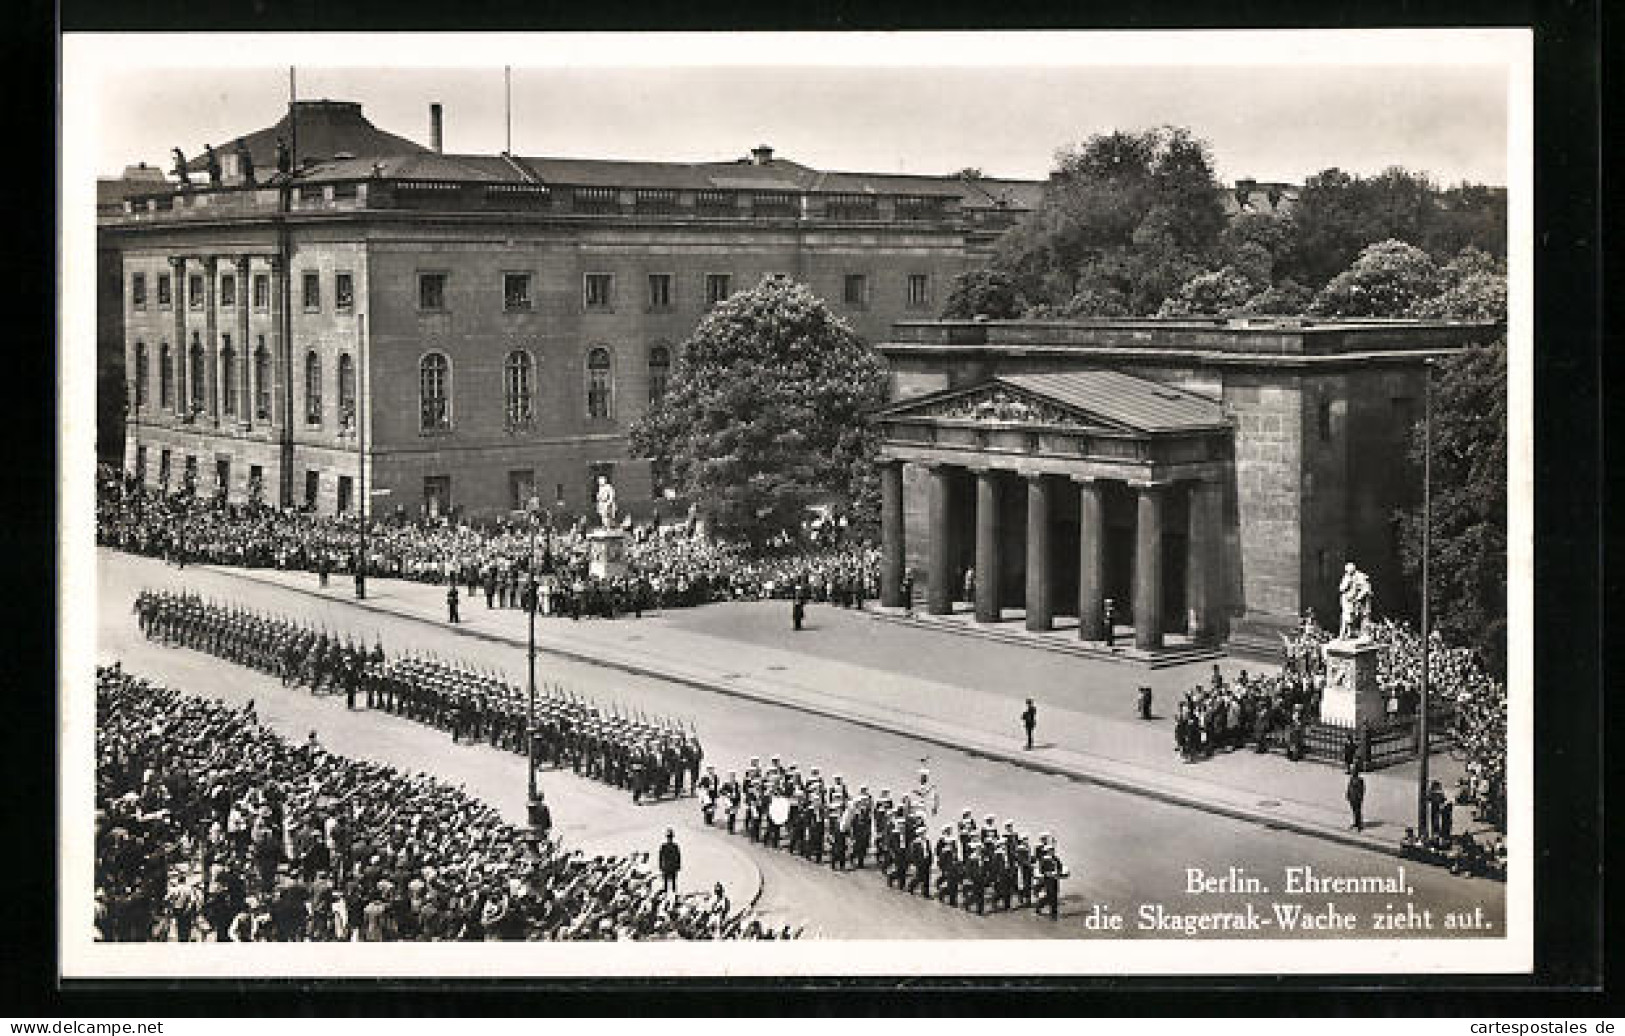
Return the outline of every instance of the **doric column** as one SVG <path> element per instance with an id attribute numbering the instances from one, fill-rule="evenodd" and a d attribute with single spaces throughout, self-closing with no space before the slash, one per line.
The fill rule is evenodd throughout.
<path id="1" fill-rule="evenodd" d="M 1135 484 L 1137 499 L 1137 519 L 1134 585 L 1135 646 L 1146 651 L 1163 645 L 1162 621 L 1162 535 L 1164 486 L 1152 483 Z"/>
<path id="2" fill-rule="evenodd" d="M 1189 482 L 1189 509 L 1187 573 L 1187 600 L 1191 618 L 1190 636 L 1202 643 L 1213 643 L 1222 637 L 1219 603 L 1224 585 L 1222 571 L 1222 507 L 1219 482 L 1208 480 Z"/>
<path id="3" fill-rule="evenodd" d="M 1051 565 L 1049 479 L 1043 475 L 1028 475 L 1027 480 L 1027 523 L 1025 585 L 1025 627 L 1032 631 L 1050 630 L 1053 626 L 1053 611 L 1050 589 L 1052 576 Z"/>
<path id="4" fill-rule="evenodd" d="M 930 466 L 929 505 L 927 611 L 932 614 L 941 616 L 952 612 L 953 588 L 950 496 L 952 471 L 947 465 L 935 464 Z"/>
<path id="5" fill-rule="evenodd" d="M 1074 478 L 1080 490 L 1078 611 L 1079 617 L 1079 639 L 1099 642 L 1106 638 L 1103 622 L 1104 538 L 1103 513 L 1100 482 L 1096 478 Z"/>
<path id="6" fill-rule="evenodd" d="M 188 412 L 190 405 L 190 388 L 188 382 L 189 345 L 186 332 L 186 258 L 182 256 L 170 256 L 169 261 L 172 269 L 171 304 L 173 314 L 174 342 L 171 353 L 174 396 L 172 401 L 176 414 L 182 415 Z"/>
<path id="7" fill-rule="evenodd" d="M 999 494 L 998 473 L 991 468 L 976 471 L 976 496 L 975 591 L 974 614 L 978 622 L 998 622 L 1001 617 L 1000 586 L 1000 561 Z"/>
<path id="8" fill-rule="evenodd" d="M 254 364 L 253 347 L 250 337 L 251 283 L 251 258 L 247 255 L 240 255 L 235 258 L 235 272 L 236 334 L 235 351 L 238 363 L 237 393 L 238 397 L 238 419 L 245 428 L 251 426 L 254 414 L 254 404 L 252 374 Z"/>
<path id="9" fill-rule="evenodd" d="M 903 488 L 903 465 L 901 461 L 887 460 L 880 463 L 882 548 L 881 585 L 882 605 L 895 608 L 908 605 L 903 594 L 903 580 L 905 564 L 905 522 Z"/>
<path id="10" fill-rule="evenodd" d="M 220 411 L 219 360 L 219 338 L 217 324 L 217 259 L 211 255 L 203 260 L 205 293 L 204 298 L 205 328 L 204 334 L 205 390 L 207 396 L 209 417 L 214 424 L 218 424 Z"/>

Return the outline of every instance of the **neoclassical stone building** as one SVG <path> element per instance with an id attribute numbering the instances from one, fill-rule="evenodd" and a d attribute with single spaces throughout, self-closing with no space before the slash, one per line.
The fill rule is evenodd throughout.
<path id="1" fill-rule="evenodd" d="M 924 591 L 927 611 L 946 615 L 966 601 L 980 623 L 1020 617 L 1031 631 L 1051 630 L 1061 621 L 1085 642 L 1104 639 L 1107 613 L 1139 652 L 1154 654 L 1174 642 L 1250 644 L 1271 652 L 1306 608 L 1335 619 L 1337 581 L 1346 558 L 1357 558 L 1392 608 L 1405 600 L 1392 516 L 1420 493 L 1405 457 L 1407 433 L 1422 413 L 1426 364 L 1494 331 L 1478 325 L 1392 321 L 1140 321 L 1075 322 L 920 322 L 899 324 L 881 348 L 890 368 L 893 403 L 883 412 L 883 603 L 900 607 L 905 570 Z"/>
<path id="2" fill-rule="evenodd" d="M 353 102 L 300 101 L 280 123 L 215 146 L 218 177 L 197 157 L 189 162 L 190 183 L 136 185 L 99 215 L 100 240 L 117 260 L 115 287 L 129 397 L 124 464 L 153 484 L 193 477 L 201 493 L 221 486 L 233 501 L 262 485 L 264 500 L 347 512 L 358 505 L 362 471 L 376 510 L 504 512 L 532 496 L 584 513 L 598 473 L 613 477 L 624 505 L 639 509 L 656 494 L 648 464 L 629 455 L 626 429 L 665 388 L 679 344 L 713 303 L 772 274 L 805 282 L 868 339 L 878 341 L 897 320 L 934 315 L 953 276 L 978 260 L 1040 188 L 1024 182 L 821 171 L 756 148 L 741 160 L 702 164 L 441 154 L 438 110 L 427 147 L 371 127 Z M 288 145 L 290 169 L 278 171 L 278 138 Z"/>

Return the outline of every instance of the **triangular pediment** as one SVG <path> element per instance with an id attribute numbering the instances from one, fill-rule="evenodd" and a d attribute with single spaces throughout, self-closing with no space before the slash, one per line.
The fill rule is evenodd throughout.
<path id="1" fill-rule="evenodd" d="M 947 390 L 899 402 L 881 413 L 882 419 L 919 419 L 977 423 L 997 427 L 1066 427 L 1134 433 L 1200 432 L 1225 427 L 1228 422 L 1220 403 L 1178 388 L 1107 370 L 1044 374 L 1003 375 L 975 385 Z"/>
<path id="2" fill-rule="evenodd" d="M 995 379 L 978 385 L 911 400 L 888 409 L 883 416 L 968 421 L 991 426 L 1014 427 L 1027 426 L 1072 427 L 1081 429 L 1111 427 L 1105 422 L 1090 419 L 1090 415 L 1035 392 L 1014 387 Z"/>

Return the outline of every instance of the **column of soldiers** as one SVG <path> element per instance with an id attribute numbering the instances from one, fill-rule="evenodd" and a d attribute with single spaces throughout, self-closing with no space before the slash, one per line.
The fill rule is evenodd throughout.
<path id="1" fill-rule="evenodd" d="M 929 829 L 939 804 L 927 770 L 921 770 L 918 787 L 896 799 L 886 787 L 875 797 L 866 784 L 853 791 L 839 773 L 825 778 L 817 766 L 804 772 L 773 755 L 765 766 L 754 756 L 742 772 L 729 770 L 724 778 L 709 766 L 699 780 L 700 806 L 706 825 L 724 825 L 731 835 L 742 829 L 754 844 L 785 850 L 838 871 L 862 870 L 871 860 L 892 887 L 979 913 L 1030 906 L 1057 919 L 1060 879 L 1067 876 L 1052 834 L 1040 833 L 1036 847 L 1007 820 L 1001 828 L 990 814 L 979 825 L 967 808 L 956 823 L 944 824 L 934 842 Z"/>
<path id="2" fill-rule="evenodd" d="M 499 676 L 446 661 L 413 655 L 387 659 L 380 644 L 370 650 L 316 627 L 205 600 L 194 594 L 143 590 L 134 603 L 140 626 L 147 638 L 205 652 L 279 677 L 284 685 L 345 694 L 349 709 L 364 697 L 365 706 L 449 731 L 453 738 L 524 753 L 528 708 L 527 693 Z M 703 751 L 697 735 L 666 719 L 607 708 L 551 685 L 536 703 L 537 760 L 630 791 L 636 801 L 697 793 Z"/>

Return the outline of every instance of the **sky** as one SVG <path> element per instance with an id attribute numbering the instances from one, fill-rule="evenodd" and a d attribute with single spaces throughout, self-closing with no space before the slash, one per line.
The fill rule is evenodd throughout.
<path id="1" fill-rule="evenodd" d="M 750 37 L 723 34 L 673 47 L 663 37 L 502 38 L 486 48 L 459 37 L 420 47 L 380 36 L 346 48 L 338 40 L 235 47 L 142 47 L 139 60 L 104 46 L 93 61 L 67 48 L 65 88 L 85 91 L 95 118 L 94 163 L 101 176 L 138 161 L 167 166 L 171 146 L 191 154 L 275 122 L 285 110 L 292 64 L 300 98 L 355 100 L 377 127 L 427 144 L 429 103 L 443 103 L 447 152 L 495 153 L 504 148 L 504 62 L 512 66 L 512 150 L 519 155 L 688 161 L 733 160 L 759 144 L 818 169 L 944 174 L 971 165 L 992 176 L 1043 178 L 1058 151 L 1101 131 L 1184 125 L 1211 144 L 1219 178 L 1297 181 L 1331 166 L 1368 174 L 1396 164 L 1429 173 L 1440 183 L 1507 183 L 1508 68 L 1470 48 L 1454 56 L 1446 40 L 1347 34 L 1311 47 L 1240 47 L 1234 33 L 1125 40 L 1063 34 L 952 34 L 950 40 L 883 33 L 874 47 L 850 46 L 847 37 L 776 37 L 757 47 Z"/>

